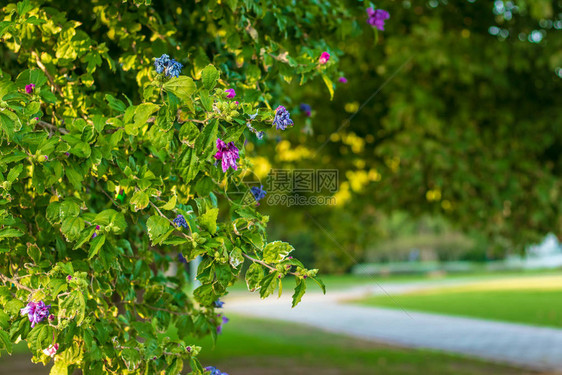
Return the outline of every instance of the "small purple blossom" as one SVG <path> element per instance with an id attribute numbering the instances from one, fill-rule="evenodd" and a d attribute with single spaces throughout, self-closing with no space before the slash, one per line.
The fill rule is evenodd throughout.
<path id="1" fill-rule="evenodd" d="M 368 17 L 367 22 L 372 26 L 378 29 L 379 30 L 384 31 L 385 21 L 385 20 L 389 19 L 390 15 L 389 14 L 386 10 L 380 9 L 375 9 L 371 7 L 366 10 Z"/>
<path id="2" fill-rule="evenodd" d="M 51 322 L 55 320 L 55 317 L 52 313 L 50 316 L 49 314 L 48 320 L 51 321 Z"/>
<path id="3" fill-rule="evenodd" d="M 66 278 L 69 283 L 72 279 L 72 276 L 71 275 L 67 275 L 67 277 Z"/>
<path id="4" fill-rule="evenodd" d="M 48 156 L 46 155 L 44 155 L 45 160 L 47 161 L 48 160 Z"/>
<path id="5" fill-rule="evenodd" d="M 192 350 L 193 349 L 189 346 L 187 346 L 186 349 L 187 352 L 191 352 Z"/>
<path id="6" fill-rule="evenodd" d="M 99 230 L 100 229 L 100 225 L 96 225 L 96 228 L 94 229 Z"/>
<path id="7" fill-rule="evenodd" d="M 69 152 L 65 152 L 65 154 L 68 158 L 70 155 L 70 153 Z"/>
<path id="8" fill-rule="evenodd" d="M 231 167 L 235 170 L 237 170 L 236 160 L 239 159 L 239 150 L 232 141 L 227 144 L 225 142 L 218 138 L 216 142 L 216 146 L 218 150 L 214 157 L 217 160 L 221 160 L 222 169 L 224 173 Z"/>
<path id="9" fill-rule="evenodd" d="M 32 94 L 36 86 L 34 85 L 36 84 L 29 84 L 25 86 L 25 90 L 27 94 Z"/>
<path id="10" fill-rule="evenodd" d="M 329 60 L 331 56 L 328 52 L 323 52 L 320 57 L 319 59 L 319 63 L 322 65 L 326 64 Z"/>
<path id="11" fill-rule="evenodd" d="M 252 187 L 251 186 L 250 191 L 259 206 L 259 201 L 265 197 L 267 191 L 263 190 L 263 186 L 259 186 L 261 187 Z"/>
<path id="12" fill-rule="evenodd" d="M 236 95 L 236 94 L 235 90 L 231 88 L 232 89 L 226 89 L 225 91 L 227 94 L 226 98 L 229 98 L 230 99 L 235 97 Z"/>
<path id="13" fill-rule="evenodd" d="M 222 316 L 222 322 L 218 325 L 216 329 L 218 334 L 220 334 L 222 333 L 222 329 L 223 325 L 229 322 L 229 320 L 226 316 Z"/>
<path id="14" fill-rule="evenodd" d="M 187 229 L 188 227 L 188 225 L 183 215 L 179 214 L 173 221 L 174 224 L 179 227 L 183 227 Z"/>
<path id="15" fill-rule="evenodd" d="M 42 300 L 38 302 L 29 302 L 26 307 L 20 310 L 21 315 L 28 315 L 29 320 L 31 324 L 32 329 L 36 324 L 40 322 L 48 316 L 51 305 L 46 305 Z"/>
<path id="16" fill-rule="evenodd" d="M 307 117 L 310 117 L 311 115 L 311 106 L 305 103 L 301 103 L 299 107 L 302 112 L 306 114 Z"/>
<path id="17" fill-rule="evenodd" d="M 92 239 L 97 237 L 97 233 L 95 231 L 92 235 Z"/>
<path id="18" fill-rule="evenodd" d="M 276 127 L 276 129 L 280 130 L 284 130 L 289 126 L 293 126 L 294 124 L 292 120 L 290 118 L 290 114 L 286 109 L 284 106 L 279 106 L 276 110 L 275 117 L 273 123 Z"/>
<path id="19" fill-rule="evenodd" d="M 210 372 L 209 373 L 208 375 L 227 375 L 229 374 L 220 371 L 220 370 L 213 366 L 208 366 L 204 368 L 205 373 L 206 372 Z"/>
<path id="20" fill-rule="evenodd" d="M 163 73 L 169 78 L 178 77 L 181 72 L 183 65 L 175 60 L 170 58 L 167 54 L 164 54 L 160 57 L 155 59 L 155 63 L 156 72 L 160 74 Z"/>
<path id="21" fill-rule="evenodd" d="M 222 308 L 224 304 L 224 302 L 219 299 L 217 299 L 214 303 L 215 308 Z"/>
<path id="22" fill-rule="evenodd" d="M 186 264 L 188 263 L 186 258 L 185 258 L 181 252 L 179 252 L 177 258 L 178 256 L 178 261 L 182 263 Z"/>
<path id="23" fill-rule="evenodd" d="M 344 84 L 348 83 L 348 82 L 347 78 L 346 78 L 342 76 L 343 77 L 339 77 L 338 80 L 340 83 L 344 83 Z"/>

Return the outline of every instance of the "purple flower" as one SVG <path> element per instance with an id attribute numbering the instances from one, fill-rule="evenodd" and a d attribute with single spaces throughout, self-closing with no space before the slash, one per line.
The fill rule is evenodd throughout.
<path id="1" fill-rule="evenodd" d="M 97 233 L 95 231 L 92 235 L 92 239 L 97 237 Z"/>
<path id="2" fill-rule="evenodd" d="M 229 319 L 225 316 L 222 316 L 222 320 L 221 324 L 218 325 L 216 329 L 218 334 L 221 334 L 222 332 L 222 326 L 227 323 L 228 323 Z"/>
<path id="3" fill-rule="evenodd" d="M 175 60 L 170 58 L 167 54 L 164 54 L 160 57 L 155 59 L 155 63 L 156 72 L 160 74 L 163 73 L 169 78 L 178 77 L 181 72 L 183 65 Z"/>
<path id="4" fill-rule="evenodd" d="M 224 304 L 224 302 L 219 299 L 217 299 L 214 303 L 215 308 L 222 308 Z"/>
<path id="5" fill-rule="evenodd" d="M 338 80 L 341 84 L 342 83 L 346 84 L 348 81 L 345 77 L 339 77 Z"/>
<path id="6" fill-rule="evenodd" d="M 188 263 L 186 258 L 185 258 L 181 252 L 179 252 L 177 258 L 178 256 L 178 261 L 182 263 L 186 264 Z"/>
<path id="7" fill-rule="evenodd" d="M 371 8 L 366 9 L 368 17 L 367 22 L 372 26 L 384 32 L 384 28 L 385 20 L 389 18 L 390 17 L 389 13 L 385 10 L 380 9 L 376 9 L 376 10 L 371 7 Z"/>
<path id="8" fill-rule="evenodd" d="M 311 106 L 305 103 L 301 103 L 299 109 L 306 114 L 306 116 L 310 117 L 311 115 Z"/>
<path id="9" fill-rule="evenodd" d="M 331 56 L 330 55 L 328 52 L 323 52 L 320 57 L 319 59 L 319 63 L 323 65 L 327 63 Z"/>
<path id="10" fill-rule="evenodd" d="M 31 324 L 32 329 L 36 324 L 40 322 L 48 316 L 51 305 L 46 305 L 42 300 L 38 302 L 29 302 L 26 307 L 20 310 L 21 315 L 28 315 L 29 320 Z"/>
<path id="11" fill-rule="evenodd" d="M 25 89 L 26 93 L 31 94 L 32 94 L 34 89 L 35 89 L 35 84 L 29 84 L 25 86 Z"/>
<path id="12" fill-rule="evenodd" d="M 70 154 L 69 152 L 65 152 L 65 154 L 67 157 L 71 155 Z"/>
<path id="13" fill-rule="evenodd" d="M 251 187 L 250 191 L 259 206 L 259 201 L 265 197 L 267 191 L 263 190 L 263 186 L 259 186 L 261 187 Z"/>
<path id="14" fill-rule="evenodd" d="M 214 157 L 216 159 L 221 161 L 222 168 L 223 172 L 227 171 L 230 166 L 235 170 L 237 170 L 236 160 L 239 159 L 239 150 L 232 141 L 227 144 L 225 142 L 218 138 L 216 142 L 216 146 L 218 150 Z"/>
<path id="15" fill-rule="evenodd" d="M 294 124 L 292 120 L 290 118 L 290 114 L 286 109 L 284 106 L 279 106 L 276 110 L 275 117 L 272 125 L 276 125 L 276 129 L 280 130 L 284 130 L 289 126 L 293 126 Z"/>
<path id="16" fill-rule="evenodd" d="M 188 227 L 188 225 L 183 215 L 179 214 L 173 221 L 174 224 L 179 227 L 183 227 L 187 229 Z"/>
<path id="17" fill-rule="evenodd" d="M 236 95 L 236 93 L 234 89 L 227 89 L 224 91 L 228 94 L 227 95 L 226 97 L 230 99 L 235 97 Z"/>
<path id="18" fill-rule="evenodd" d="M 72 276 L 71 275 L 67 275 L 67 277 L 66 278 L 69 283 L 72 279 Z"/>
<path id="19" fill-rule="evenodd" d="M 98 230 L 100 229 L 100 226 L 98 225 L 97 224 L 95 229 Z"/>
<path id="20" fill-rule="evenodd" d="M 220 370 L 213 366 L 208 366 L 204 368 L 204 371 L 209 372 L 209 375 L 227 375 L 229 374 L 220 371 Z"/>

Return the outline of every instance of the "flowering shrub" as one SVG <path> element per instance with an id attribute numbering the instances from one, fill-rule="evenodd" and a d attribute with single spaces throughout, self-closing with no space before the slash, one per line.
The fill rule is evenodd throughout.
<path id="1" fill-rule="evenodd" d="M 216 338 L 228 319 L 214 310 L 223 306 L 220 299 L 240 276 L 244 262 L 250 266 L 244 277 L 249 289 L 264 298 L 281 289 L 284 277 L 297 278 L 292 306 L 299 304 L 309 279 L 324 287 L 314 271 L 288 255 L 295 249 L 288 243 L 266 240 L 265 229 L 269 218 L 256 210 L 266 191 L 246 186 L 245 179 L 251 169 L 244 145 L 253 133 L 261 140 L 267 131 L 278 135 L 294 125 L 284 105 L 273 111 L 270 102 L 285 102 L 280 82 L 298 74 L 301 84 L 319 76 L 333 96 L 332 80 L 341 75 L 335 63 L 319 66 L 327 42 L 322 38 L 302 40 L 313 23 L 332 29 L 345 25 L 337 34 L 326 34 L 325 38 L 345 38 L 358 26 L 344 3 L 320 5 L 314 22 L 294 23 L 307 17 L 301 4 L 269 5 L 263 9 L 250 2 L 198 2 L 180 7 L 180 2 L 150 5 L 150 1 L 117 2 L 110 0 L 92 2 L 29 0 L 4 6 L 0 26 L 2 57 L 0 76 L 0 225 L 0 349 L 11 352 L 13 342 L 26 341 L 36 363 L 54 361 L 52 375 L 68 374 L 79 368 L 91 374 L 177 374 L 189 368 L 193 374 L 222 373 L 213 367 L 204 368 L 197 359 L 201 348 L 192 344 L 196 338 L 208 335 Z M 193 261 L 197 256 L 202 259 L 196 275 L 201 285 L 191 292 L 190 276 L 184 267 L 171 267 L 172 263 Z M 236 195 L 248 190 L 256 200 L 248 202 Z M 299 37 L 287 38 L 284 28 L 291 28 Z M 269 15 L 275 15 L 279 30 L 271 27 Z"/>

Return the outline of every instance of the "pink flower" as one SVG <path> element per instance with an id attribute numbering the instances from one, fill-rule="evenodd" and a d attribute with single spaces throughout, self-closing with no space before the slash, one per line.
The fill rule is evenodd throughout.
<path id="1" fill-rule="evenodd" d="M 348 82 L 348 80 L 344 77 L 339 77 L 338 80 L 340 83 L 344 83 L 344 84 Z"/>
<path id="2" fill-rule="evenodd" d="M 67 275 L 67 280 L 69 283 L 72 279 L 72 276 L 71 275 Z"/>
<path id="3" fill-rule="evenodd" d="M 230 99 L 235 97 L 236 95 L 236 93 L 234 89 L 226 89 L 225 92 L 229 95 L 225 96 Z"/>
<path id="4" fill-rule="evenodd" d="M 232 169 L 237 170 L 236 160 L 239 159 L 239 151 L 233 142 L 226 143 L 220 139 L 217 139 L 216 144 L 217 150 L 218 150 L 214 157 L 216 160 L 220 160 L 223 172 L 225 172 L 231 167 Z"/>
<path id="5" fill-rule="evenodd" d="M 327 63 L 330 58 L 330 54 L 327 52 L 323 52 L 320 57 L 319 59 L 319 63 L 323 65 Z"/>
<path id="6" fill-rule="evenodd" d="M 43 350 L 43 353 L 48 356 L 53 357 L 55 356 L 59 347 L 58 343 L 53 344 L 55 345 L 50 345 L 48 348 Z"/>
<path id="7" fill-rule="evenodd" d="M 34 89 L 35 89 L 35 84 L 29 84 L 25 86 L 25 89 L 26 93 L 31 94 L 32 94 Z"/>

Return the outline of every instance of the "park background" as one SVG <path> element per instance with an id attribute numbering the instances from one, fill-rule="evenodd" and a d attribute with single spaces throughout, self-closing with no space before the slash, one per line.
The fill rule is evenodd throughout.
<path id="1" fill-rule="evenodd" d="M 401 312 L 420 311 L 537 326 L 562 330 L 562 249 L 558 241 L 562 236 L 562 94 L 562 2 L 556 0 L 496 1 L 405 0 L 376 2 L 376 7 L 390 12 L 383 32 L 371 30 L 364 5 L 348 2 L 363 32 L 356 33 L 333 26 L 326 34 L 348 33 L 348 38 L 330 46 L 344 82 L 316 78 L 302 86 L 289 68 L 280 68 L 277 92 L 282 92 L 295 125 L 281 137 L 270 134 L 245 146 L 253 167 L 248 179 L 263 186 L 269 194 L 260 203 L 260 211 L 269 217 L 268 237 L 293 243 L 296 256 L 310 268 L 318 268 L 330 294 L 364 287 L 360 295 L 345 303 L 388 308 Z M 542 363 L 516 363 L 498 355 L 496 359 L 433 348 L 414 348 L 377 339 L 367 340 L 317 329 L 313 324 L 301 325 L 246 316 L 243 309 L 229 313 L 229 306 L 248 299 L 243 280 L 226 299 L 225 311 L 231 317 L 214 349 L 202 356 L 231 374 L 303 374 L 313 372 L 328 374 L 509 374 L 554 373 L 562 368 Z M 31 374 L 26 353 L 0 359 L 0 374 Z M 335 187 L 319 187 L 319 174 L 336 172 Z M 424 288 L 392 294 L 396 285 L 420 285 Z M 302 303 L 314 304 L 321 297 L 305 295 Z M 48 371 L 34 368 L 38 375 Z M 309 293 L 321 293 L 312 286 Z M 280 184 L 281 177 L 290 183 Z"/>

